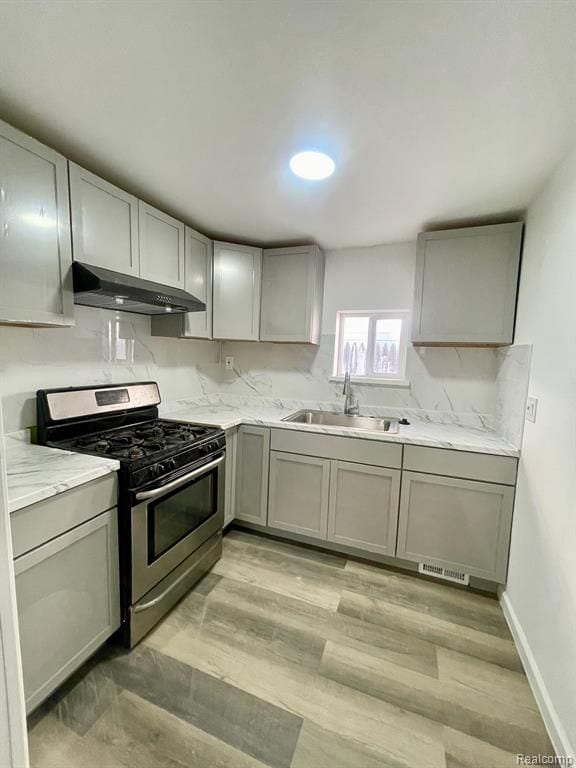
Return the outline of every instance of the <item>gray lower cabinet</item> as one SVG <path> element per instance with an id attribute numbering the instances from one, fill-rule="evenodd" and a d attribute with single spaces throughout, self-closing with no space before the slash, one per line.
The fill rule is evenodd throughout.
<path id="1" fill-rule="evenodd" d="M 268 513 L 268 526 L 315 538 L 327 539 L 327 531 L 330 471 L 330 460 L 322 458 L 270 451 L 270 479 Z"/>
<path id="2" fill-rule="evenodd" d="M 233 428 L 226 431 L 226 456 L 225 479 L 225 501 L 224 524 L 225 527 L 230 524 L 235 517 L 236 499 L 236 467 L 238 428 Z"/>
<path id="3" fill-rule="evenodd" d="M 28 713 L 39 704 L 104 642 L 120 625 L 117 525 L 117 508 L 107 511 L 15 559 L 16 586 L 26 705 Z"/>
<path id="4" fill-rule="evenodd" d="M 339 461 L 331 461 L 330 497 L 328 523 L 328 540 L 335 543 L 354 547 L 371 552 L 392 556 L 395 554 L 401 474 L 399 470 Z"/>
<path id="5" fill-rule="evenodd" d="M 471 575 L 500 583 L 505 583 L 515 487 L 492 483 L 403 471 L 396 556 L 408 560 L 422 562 L 467 573 Z"/>
<path id="6" fill-rule="evenodd" d="M 9 323 L 52 326 L 74 326 L 71 264 L 72 260 L 67 167 L 66 159 L 55 151 L 6 124 L 0 121 L 0 323 Z"/>
<path id="7" fill-rule="evenodd" d="M 267 521 L 268 486 L 270 447 L 270 430 L 266 428 L 247 426 L 241 426 L 238 432 L 238 437 L 236 463 L 236 494 L 235 517 L 240 520 L 265 525 Z"/>

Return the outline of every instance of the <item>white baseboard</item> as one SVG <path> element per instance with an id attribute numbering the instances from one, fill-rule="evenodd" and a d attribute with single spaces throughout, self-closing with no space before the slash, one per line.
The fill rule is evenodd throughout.
<path id="1" fill-rule="evenodd" d="M 576 762 L 576 749 L 571 745 L 569 737 L 557 713 L 537 664 L 536 660 L 530 648 L 527 638 L 506 592 L 502 591 L 500 595 L 500 602 L 507 622 L 520 656 L 529 683 L 553 746 L 557 756 L 571 757 Z"/>

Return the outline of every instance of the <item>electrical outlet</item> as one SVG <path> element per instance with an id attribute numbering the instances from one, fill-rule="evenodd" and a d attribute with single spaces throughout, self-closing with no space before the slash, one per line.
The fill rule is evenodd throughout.
<path id="1" fill-rule="evenodd" d="M 232 356 L 226 356 L 225 359 L 225 369 L 228 370 L 233 370 L 234 368 L 234 357 Z"/>
<path id="2" fill-rule="evenodd" d="M 535 397 L 528 396 L 526 404 L 526 419 L 532 422 L 536 422 L 536 418 L 538 401 Z"/>

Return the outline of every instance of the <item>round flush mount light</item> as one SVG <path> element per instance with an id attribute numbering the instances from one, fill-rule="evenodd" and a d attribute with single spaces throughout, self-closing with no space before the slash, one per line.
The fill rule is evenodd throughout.
<path id="1" fill-rule="evenodd" d="M 316 181 L 325 179 L 332 175 L 335 169 L 335 163 L 333 159 L 325 153 L 317 151 L 302 151 L 292 156 L 289 163 L 291 171 L 298 177 L 308 180 Z"/>

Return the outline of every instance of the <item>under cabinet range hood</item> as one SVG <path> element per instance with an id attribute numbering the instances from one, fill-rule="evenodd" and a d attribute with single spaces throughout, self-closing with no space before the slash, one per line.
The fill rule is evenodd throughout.
<path id="1" fill-rule="evenodd" d="M 206 311 L 206 304 L 184 290 L 80 262 L 74 261 L 72 265 L 73 274 L 74 302 L 81 305 L 149 315 L 162 315 L 168 313 L 178 313 Z"/>

